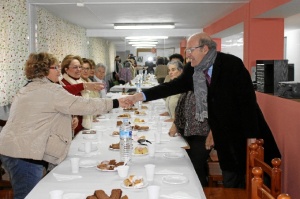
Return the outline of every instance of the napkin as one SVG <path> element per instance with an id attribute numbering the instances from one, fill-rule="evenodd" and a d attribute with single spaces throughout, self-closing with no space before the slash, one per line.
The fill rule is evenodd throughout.
<path id="1" fill-rule="evenodd" d="M 171 170 L 165 169 L 158 171 L 154 174 L 169 175 L 167 174 L 176 175 L 183 175 L 183 173 L 176 172 Z"/>
<path id="2" fill-rule="evenodd" d="M 78 175 L 68 175 L 53 173 L 53 175 L 56 179 L 58 181 L 66 181 L 76 179 L 82 178 L 82 176 Z"/>
<path id="3" fill-rule="evenodd" d="M 161 197 L 171 199 L 194 199 L 196 198 L 184 192 L 179 192 L 181 191 L 170 194 L 166 195 L 167 194 L 161 195 L 159 196 Z"/>

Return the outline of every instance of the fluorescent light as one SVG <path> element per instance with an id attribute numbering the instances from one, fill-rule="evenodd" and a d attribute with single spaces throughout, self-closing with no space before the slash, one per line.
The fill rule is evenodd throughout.
<path id="1" fill-rule="evenodd" d="M 114 29 L 170 29 L 175 28 L 175 27 L 174 23 L 117 23 L 115 24 L 114 25 Z"/>
<path id="2" fill-rule="evenodd" d="M 146 40 L 161 39 L 168 39 L 168 36 L 133 36 L 131 37 L 125 37 L 126 40 L 136 39 L 137 40 Z"/>
<path id="3" fill-rule="evenodd" d="M 129 41 L 128 44 L 158 44 L 158 42 L 156 41 Z"/>
<path id="4" fill-rule="evenodd" d="M 134 44 L 131 46 L 149 46 L 147 47 L 152 46 L 157 46 L 154 44 Z"/>

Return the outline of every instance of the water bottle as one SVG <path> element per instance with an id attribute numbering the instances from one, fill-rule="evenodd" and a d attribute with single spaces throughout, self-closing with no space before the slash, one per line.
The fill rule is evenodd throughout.
<path id="1" fill-rule="evenodd" d="M 132 154 L 132 127 L 131 127 L 128 119 L 123 119 L 123 122 L 120 128 L 120 157 L 121 161 L 127 162 L 130 161 Z"/>

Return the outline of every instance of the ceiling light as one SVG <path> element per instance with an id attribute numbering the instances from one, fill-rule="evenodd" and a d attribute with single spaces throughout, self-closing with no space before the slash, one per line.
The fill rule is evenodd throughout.
<path id="1" fill-rule="evenodd" d="M 83 3 L 77 3 L 76 5 L 79 7 L 84 7 L 86 5 Z"/>
<path id="2" fill-rule="evenodd" d="M 168 36 L 134 36 L 130 37 L 125 37 L 125 39 L 129 40 L 133 39 L 140 40 L 146 40 L 161 39 L 168 39 Z"/>
<path id="3" fill-rule="evenodd" d="M 129 41 L 128 44 L 158 44 L 158 42 L 156 41 Z"/>
<path id="4" fill-rule="evenodd" d="M 117 23 L 115 24 L 114 25 L 114 29 L 170 29 L 175 28 L 175 27 L 174 23 Z"/>
<path id="5" fill-rule="evenodd" d="M 134 44 L 131 46 L 146 46 L 148 47 L 153 46 L 157 46 L 154 44 Z"/>

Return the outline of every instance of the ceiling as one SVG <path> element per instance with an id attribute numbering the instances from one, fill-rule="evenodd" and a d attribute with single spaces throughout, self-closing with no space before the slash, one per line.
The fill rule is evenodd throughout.
<path id="1" fill-rule="evenodd" d="M 28 0 L 29 4 L 40 6 L 57 16 L 65 20 L 78 25 L 87 29 L 87 36 L 104 38 L 114 43 L 119 51 L 126 49 L 125 44 L 125 36 L 169 36 L 169 39 L 163 40 L 158 40 L 160 45 L 171 47 L 177 47 L 180 41 L 194 33 L 201 31 L 203 27 L 209 25 L 242 6 L 251 0 L 158 0 L 149 1 L 145 0 L 56 0 Z M 113 30 L 113 23 L 166 23 L 168 22 L 175 23 L 175 29 L 165 30 Z M 287 4 L 262 15 L 261 17 L 282 17 L 286 18 L 299 13 L 300 0 L 294 0 Z M 238 33 L 243 31 L 242 25 L 238 25 L 215 36 L 222 37 L 232 34 Z M 289 20 L 290 27 L 300 27 L 299 15 L 293 19 Z"/>

